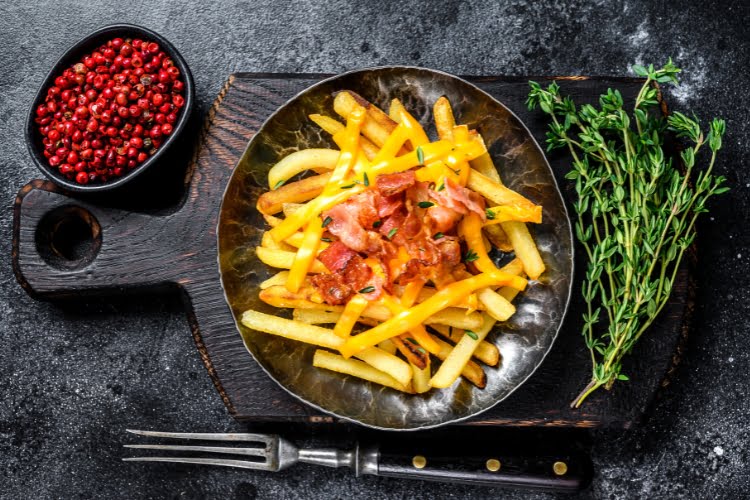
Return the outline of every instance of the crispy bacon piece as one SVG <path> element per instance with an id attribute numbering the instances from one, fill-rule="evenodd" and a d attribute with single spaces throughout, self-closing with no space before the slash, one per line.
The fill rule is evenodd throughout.
<path id="1" fill-rule="evenodd" d="M 311 281 L 313 285 L 320 293 L 325 302 L 332 305 L 340 305 L 346 303 L 353 292 L 352 288 L 343 282 L 342 276 L 338 274 L 319 274 L 312 276 Z"/>
<path id="2" fill-rule="evenodd" d="M 353 294 L 364 288 L 373 277 L 372 270 L 357 253 L 353 252 L 342 244 L 343 250 L 334 250 L 330 259 L 334 268 L 340 263 L 344 256 L 348 256 L 346 263 L 330 274 L 319 274 L 311 277 L 311 282 L 320 293 L 326 303 L 333 305 L 345 304 Z M 328 248 L 325 252 L 335 245 L 335 243 Z M 350 252 L 354 255 L 349 255 L 345 252 Z M 337 254 L 339 258 L 332 258 Z"/>
<path id="3" fill-rule="evenodd" d="M 400 193 L 392 196 L 386 196 L 378 195 L 375 199 L 375 206 L 379 217 L 386 217 L 391 215 L 404 205 L 403 197 Z"/>
<path id="4" fill-rule="evenodd" d="M 346 267 L 350 260 L 358 254 L 340 241 L 336 241 L 318 255 L 318 259 L 332 272 L 337 272 Z"/>
<path id="5" fill-rule="evenodd" d="M 362 197 L 358 195 L 341 204 L 335 206 L 323 214 L 323 218 L 329 217 L 333 220 L 327 227 L 328 231 L 339 238 L 347 247 L 358 252 L 365 252 L 370 253 L 382 251 L 382 243 L 377 233 L 366 230 L 365 227 L 371 227 L 379 218 L 373 204 L 371 196 Z M 363 227 L 362 221 L 369 225 Z"/>
<path id="6" fill-rule="evenodd" d="M 461 262 L 461 250 L 459 242 L 456 237 L 448 237 L 447 236 L 437 240 L 437 244 L 441 257 L 441 261 L 446 265 L 452 267 L 459 265 Z"/>
<path id="7" fill-rule="evenodd" d="M 477 213 L 484 222 L 486 218 L 484 199 L 477 193 L 457 184 L 450 179 L 446 179 L 444 191 L 434 191 L 430 192 L 430 196 L 434 199 L 436 203 L 442 207 L 451 209 L 462 215 L 466 214 L 470 211 Z"/>
<path id="8" fill-rule="evenodd" d="M 404 172 L 391 174 L 386 174 L 378 176 L 376 180 L 376 187 L 382 196 L 391 196 L 403 192 L 415 184 L 416 180 L 415 173 L 410 170 Z"/>
<path id="9" fill-rule="evenodd" d="M 430 227 L 433 234 L 440 232 L 445 233 L 451 231 L 456 225 L 462 216 L 460 213 L 450 208 L 437 205 L 427 210 L 427 222 Z"/>

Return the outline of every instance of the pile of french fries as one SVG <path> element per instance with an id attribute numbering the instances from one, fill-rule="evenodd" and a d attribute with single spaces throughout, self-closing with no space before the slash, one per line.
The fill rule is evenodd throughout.
<path id="1" fill-rule="evenodd" d="M 536 280 L 546 269 L 526 223 L 541 223 L 542 207 L 504 186 L 479 133 L 456 123 L 449 100 L 442 96 L 434 105 L 433 113 L 439 139 L 431 142 L 424 130 L 397 98 L 392 101 L 388 114 L 351 91 L 337 92 L 333 109 L 345 122 L 323 115 L 311 115 L 310 120 L 330 134 L 340 149 L 306 149 L 292 153 L 272 167 L 268 175 L 269 191 L 260 196 L 256 206 L 270 226 L 256 251 L 261 262 L 281 270 L 261 284 L 260 299 L 275 307 L 292 309 L 292 320 L 248 309 L 240 320 L 246 328 L 318 346 L 312 365 L 362 379 L 411 394 L 450 387 L 462 376 L 479 389 L 486 386 L 486 376 L 482 364 L 493 368 L 502 360 L 497 346 L 486 338 L 497 322 L 507 321 L 516 311 L 513 300 L 527 285 L 527 279 Z M 487 201 L 486 220 L 471 212 L 459 222 L 458 233 L 475 258 L 472 264 L 478 275 L 466 271 L 441 289 L 419 278 L 404 285 L 393 285 L 393 292 L 370 301 L 360 291 L 344 305 L 328 305 L 308 279 L 311 274 L 331 272 L 315 257 L 328 246 L 319 214 L 367 188 L 380 175 L 413 169 L 418 180 L 438 184 L 448 178 L 480 194 Z M 499 270 L 487 254 L 493 246 L 503 252 L 515 252 L 515 258 Z"/>

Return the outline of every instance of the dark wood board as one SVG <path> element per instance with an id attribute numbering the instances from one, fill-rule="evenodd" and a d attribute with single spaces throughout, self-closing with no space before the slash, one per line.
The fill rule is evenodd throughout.
<path id="1" fill-rule="evenodd" d="M 230 413 L 239 420 L 265 421 L 334 422 L 332 418 L 302 404 L 278 387 L 256 364 L 244 346 L 225 302 L 219 279 L 216 251 L 216 225 L 223 189 L 248 142 L 265 118 L 292 96 L 327 75 L 232 74 L 208 114 L 186 177 L 186 192 L 180 203 L 168 214 L 149 214 L 104 206 L 101 202 L 69 196 L 47 181 L 34 180 L 19 191 L 14 208 L 13 267 L 20 285 L 32 296 L 43 299 L 56 299 L 87 294 L 111 294 L 178 289 L 184 298 L 194 339 L 208 372 Z M 580 284 L 585 264 L 578 257 L 572 302 L 565 322 L 549 356 L 528 382 L 497 407 L 461 425 L 492 425 L 574 427 L 629 427 L 643 418 L 660 387 L 668 384 L 679 358 L 692 311 L 692 291 L 690 264 L 680 269 L 671 300 L 656 323 L 624 365 L 625 372 L 635 375 L 630 382 L 620 383 L 610 392 L 601 391 L 589 398 L 581 410 L 572 410 L 568 405 L 590 378 L 590 360 L 580 335 Z M 541 144 L 546 127 L 543 117 L 524 108 L 528 77 L 471 77 L 467 78 L 503 102 L 524 121 Z M 634 79 L 555 77 L 577 102 L 591 102 L 610 86 L 619 88 L 626 99 L 632 99 L 642 83 Z M 552 154 L 549 159 L 568 204 L 574 195 L 563 176 L 568 169 L 566 157 Z M 65 248 L 65 232 L 82 231 L 93 233 L 89 244 L 82 249 Z M 548 82 L 553 77 L 537 77 L 535 81 Z"/>

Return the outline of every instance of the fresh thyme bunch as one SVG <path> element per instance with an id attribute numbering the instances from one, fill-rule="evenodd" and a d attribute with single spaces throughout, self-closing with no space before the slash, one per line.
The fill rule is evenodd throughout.
<path id="1" fill-rule="evenodd" d="M 617 380 L 629 380 L 621 370 L 622 360 L 652 323 L 667 302 L 684 253 L 694 240 L 696 219 L 706 208 L 709 198 L 727 191 L 723 184 L 726 178 L 711 174 L 725 131 L 725 121 L 713 118 L 705 136 L 697 120 L 676 112 L 666 118 L 660 111 L 657 84 L 677 82 L 678 69 L 670 59 L 663 68 L 634 66 L 634 72 L 647 79 L 636 98 L 632 114 L 623 109 L 623 100 L 619 91 L 610 89 L 600 97 L 598 107 L 587 104 L 579 107 L 568 97 L 561 97 L 559 86 L 554 82 L 545 89 L 533 81 L 527 101 L 529 109 L 541 108 L 551 119 L 546 141 L 548 150 L 567 147 L 572 157 L 572 169 L 565 177 L 574 182 L 578 198 L 573 206 L 577 216 L 575 232 L 586 253 L 588 262 L 582 293 L 587 305 L 582 333 L 591 355 L 592 379 L 570 406 L 579 407 L 589 394 L 603 386 L 609 390 Z M 675 161 L 664 153 L 664 138 L 670 132 L 688 143 L 680 153 L 680 161 Z M 696 166 L 697 155 L 707 145 L 710 152 L 707 168 L 700 170 Z"/>

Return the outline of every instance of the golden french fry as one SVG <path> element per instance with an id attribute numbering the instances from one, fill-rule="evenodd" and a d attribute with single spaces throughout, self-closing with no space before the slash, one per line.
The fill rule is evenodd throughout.
<path id="1" fill-rule="evenodd" d="M 282 203 L 282 211 L 285 217 L 288 217 L 305 206 L 305 204 L 301 203 Z"/>
<path id="2" fill-rule="evenodd" d="M 453 140 L 453 129 L 456 124 L 450 102 L 445 96 L 441 96 L 435 103 L 433 106 L 433 114 L 435 123 L 439 138 L 442 140 Z"/>
<path id="3" fill-rule="evenodd" d="M 260 246 L 256 248 L 256 254 L 262 262 L 272 267 L 283 269 L 290 269 L 293 263 L 296 254 L 292 252 L 280 250 L 270 250 L 267 248 Z M 315 274 L 328 272 L 326 267 L 321 262 L 316 259 L 311 266 L 310 272 Z"/>
<path id="4" fill-rule="evenodd" d="M 516 257 L 501 268 L 500 267 L 500 271 L 512 275 L 521 276 L 524 270 L 523 264 L 520 258 Z"/>
<path id="5" fill-rule="evenodd" d="M 309 324 L 336 324 L 341 315 L 340 312 L 325 311 L 321 309 L 301 308 L 295 308 L 293 311 L 293 320 Z"/>
<path id="6" fill-rule="evenodd" d="M 489 149 L 486 145 L 482 136 L 477 132 L 474 139 L 484 144 L 487 152 L 470 161 L 471 167 L 478 172 L 486 176 L 494 181 L 502 184 L 500 176 L 489 153 Z"/>
<path id="7" fill-rule="evenodd" d="M 283 242 L 284 248 L 290 251 L 295 251 L 302 246 L 304 239 L 304 233 L 300 232 L 294 233 Z M 318 253 L 326 249 L 330 244 L 322 240 L 318 245 Z M 269 236 L 270 239 L 273 240 L 273 238 Z"/>
<path id="8" fill-rule="evenodd" d="M 267 224 L 271 227 L 275 227 L 281 223 L 283 219 L 276 217 L 272 215 L 264 214 L 262 214 L 263 217 Z"/>
<path id="9" fill-rule="evenodd" d="M 389 118 L 395 122 L 400 124 L 401 118 L 401 111 L 406 112 L 406 109 L 398 98 L 394 98 L 391 102 L 388 113 Z"/>
<path id="10" fill-rule="evenodd" d="M 378 344 L 378 347 L 383 350 L 392 354 L 394 354 L 397 350 L 396 345 L 389 339 L 386 340 Z"/>
<path id="11" fill-rule="evenodd" d="M 416 366 L 421 369 L 427 366 L 429 355 L 425 350 L 420 348 L 416 343 L 405 339 L 404 336 L 401 336 L 390 339 L 396 347 L 399 352 L 406 358 L 409 363 Z"/>
<path id="12" fill-rule="evenodd" d="M 489 366 L 497 366 L 500 359 L 500 355 L 497 346 L 485 340 L 478 343 L 477 349 L 473 352 L 473 357 L 485 364 Z M 457 344 L 465 334 L 465 330 L 450 327 L 443 325 L 430 325 L 430 328 L 437 332 L 444 338 L 452 341 Z"/>
<path id="13" fill-rule="evenodd" d="M 344 130 L 345 129 L 345 125 L 335 119 L 325 115 L 317 114 L 312 114 L 308 117 L 321 128 L 329 134 L 334 135 Z"/>
<path id="14" fill-rule="evenodd" d="M 501 225 L 490 225 L 483 227 L 483 232 L 494 246 L 503 252 L 510 252 L 514 250 L 506 234 Z"/>
<path id="15" fill-rule="evenodd" d="M 486 385 L 486 375 L 480 365 L 469 359 L 456 377 L 456 380 L 459 375 L 462 376 L 478 388 L 483 389 Z M 438 343 L 440 344 L 441 350 L 436 356 L 443 361 L 443 365 L 450 356 L 455 347 L 437 338 Z M 430 384 L 433 388 L 432 379 L 431 379 Z"/>
<path id="16" fill-rule="evenodd" d="M 351 359 L 346 359 L 339 355 L 318 349 L 313 356 L 313 366 L 326 369 L 366 380 L 404 392 L 410 392 L 407 387 L 397 381 L 392 377 L 387 374 L 382 372 L 363 362 Z"/>
<path id="17" fill-rule="evenodd" d="M 489 240 L 483 232 L 482 235 L 482 239 L 485 250 L 485 252 L 489 252 L 492 250 L 492 246 Z"/>
<path id="18" fill-rule="evenodd" d="M 373 347 L 357 354 L 356 357 L 360 359 L 369 365 L 378 370 L 389 375 L 401 384 L 405 386 L 411 381 L 413 375 L 410 365 L 394 355 L 375 347 Z"/>
<path id="19" fill-rule="evenodd" d="M 472 356 L 478 345 L 486 336 L 495 324 L 495 320 L 485 314 L 483 325 L 471 334 L 467 332 L 464 337 L 460 340 L 445 359 L 431 380 L 430 385 L 437 388 L 445 388 L 452 385 L 470 361 Z"/>
<path id="20" fill-rule="evenodd" d="M 267 314 L 252 310 L 246 310 L 241 317 L 241 323 L 246 327 L 255 330 L 279 336 L 302 342 L 332 349 L 337 349 L 342 346 L 345 340 L 335 335 L 332 330 L 313 325 L 309 325 L 273 315 Z"/>
<path id="21" fill-rule="evenodd" d="M 421 369 L 414 364 L 410 364 L 413 374 L 412 382 L 415 393 L 424 393 L 429 391 L 430 389 L 429 381 L 431 376 L 431 365 L 430 367 L 429 356 L 425 367 Z"/>
<path id="22" fill-rule="evenodd" d="M 261 241 L 261 246 L 270 250 L 296 251 L 295 247 L 285 242 L 276 242 L 271 236 L 269 232 L 264 232 Z M 300 235 L 303 233 L 299 233 Z"/>
<path id="23" fill-rule="evenodd" d="M 321 295 L 312 287 L 303 287 L 296 292 L 290 292 L 285 285 L 272 286 L 260 291 L 259 298 L 264 302 L 278 308 L 291 308 L 319 310 L 324 313 L 328 308 L 339 307 L 340 309 L 336 314 L 340 316 L 341 306 L 331 306 L 324 304 Z M 300 318 L 300 321 L 311 324 L 322 323 L 327 323 L 327 320 L 310 315 L 309 319 Z"/>
<path id="24" fill-rule="evenodd" d="M 345 126 L 341 123 L 334 119 L 324 115 L 314 114 L 308 116 L 309 118 L 324 130 L 333 136 L 336 141 L 335 135 L 345 129 Z M 368 160 L 372 160 L 378 153 L 378 147 L 368 139 L 365 137 L 360 137 L 360 146 Z"/>
<path id="25" fill-rule="evenodd" d="M 331 174 L 328 173 L 309 177 L 284 185 L 277 189 L 263 193 L 258 199 L 256 207 L 262 214 L 271 215 L 275 214 L 281 211 L 284 203 L 296 202 L 296 203 L 309 201 L 319 195 L 322 191 L 329 179 Z"/>
<path id="26" fill-rule="evenodd" d="M 526 224 L 521 222 L 510 221 L 501 224 L 510 241 L 518 258 L 522 261 L 525 273 L 532 279 L 535 280 L 545 271 L 545 267 L 536 245 L 528 230 Z"/>
<path id="27" fill-rule="evenodd" d="M 468 188 L 478 193 L 488 200 L 497 205 L 507 205 L 523 207 L 533 210 L 536 206 L 535 204 L 520 194 L 495 181 L 473 169 L 470 169 L 467 185 Z"/>
<path id="28" fill-rule="evenodd" d="M 362 134 L 379 148 L 383 146 L 388 137 L 393 131 L 397 125 L 392 119 L 376 106 L 372 104 L 354 92 L 348 91 L 342 91 L 337 93 L 334 101 L 334 111 L 345 119 L 357 105 L 364 106 L 367 110 L 367 114 L 364 122 L 362 126 Z M 398 154 L 400 155 L 409 151 L 406 147 L 402 147 Z"/>
<path id="29" fill-rule="evenodd" d="M 331 149 L 324 149 L 313 148 L 302 150 L 289 154 L 271 168 L 268 173 L 269 189 L 275 189 L 288 181 L 296 175 L 306 170 L 314 169 L 333 170 L 337 163 L 340 155 L 340 151 Z"/>
<path id="30" fill-rule="evenodd" d="M 519 291 L 510 287 L 502 287 L 496 291 L 503 297 L 509 302 L 512 302 L 517 295 L 518 295 Z"/>
<path id="31" fill-rule="evenodd" d="M 489 288 L 485 288 L 477 292 L 478 299 L 485 307 L 485 311 L 491 316 L 498 321 L 507 321 L 516 311 L 515 307 L 501 295 Z"/>
<path id="32" fill-rule="evenodd" d="M 267 289 L 272 286 L 282 286 L 286 284 L 288 277 L 289 271 L 280 271 L 266 280 L 262 282 L 259 286 L 261 290 Z"/>
<path id="33" fill-rule="evenodd" d="M 500 205 L 502 206 L 491 207 L 486 209 L 487 220 L 484 225 L 502 224 L 502 222 L 513 221 L 537 223 L 541 223 L 542 219 L 542 207 L 538 205 L 532 208 L 530 207 L 514 205 Z"/>

